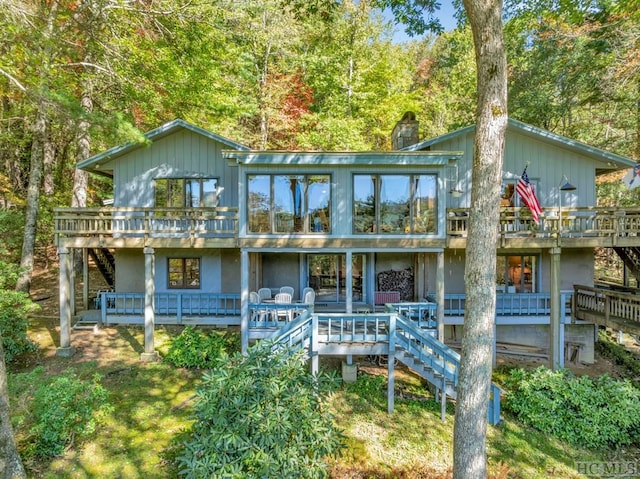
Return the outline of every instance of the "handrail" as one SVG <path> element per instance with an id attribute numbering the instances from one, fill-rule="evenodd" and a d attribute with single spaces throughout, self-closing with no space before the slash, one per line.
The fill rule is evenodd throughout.
<path id="1" fill-rule="evenodd" d="M 574 285 L 574 305 L 576 314 L 585 312 L 600 315 L 607 321 L 613 318 L 627 322 L 640 324 L 640 297 L 635 294 L 597 288 L 581 285 Z"/>
<path id="2" fill-rule="evenodd" d="M 422 363 L 430 367 L 435 373 L 449 381 L 457 387 L 460 364 L 460 355 L 456 352 L 424 330 L 418 327 L 409 319 L 398 314 L 395 323 L 395 333 L 391 339 Z M 495 425 L 500 422 L 500 409 L 501 389 L 495 383 L 491 383 L 488 401 L 488 423 Z"/>
<path id="3" fill-rule="evenodd" d="M 548 207 L 544 208 L 538 222 L 534 222 L 527 207 L 500 207 L 499 234 L 501 238 L 508 238 L 514 236 L 529 236 L 533 238 L 588 237 L 613 237 L 640 236 L 640 208 L 582 207 Z M 468 232 L 469 208 L 447 208 L 446 233 L 448 237 L 466 237 Z"/>
<path id="4" fill-rule="evenodd" d="M 272 350 L 275 351 L 285 346 L 291 351 L 298 351 L 305 348 L 308 349 L 312 335 L 313 326 L 312 325 L 313 318 L 311 311 L 305 311 L 297 318 L 291 322 L 287 323 L 278 330 L 273 332 L 268 338 L 273 342 Z"/>
<path id="5" fill-rule="evenodd" d="M 218 236 L 233 236 L 238 234 L 238 207 L 192 208 L 118 207 L 112 208 L 56 208 L 54 216 L 54 228 L 57 236 L 84 236 L 99 235 L 107 237 L 113 237 L 125 235 L 144 236 L 182 235 L 203 236 L 214 234 Z"/>

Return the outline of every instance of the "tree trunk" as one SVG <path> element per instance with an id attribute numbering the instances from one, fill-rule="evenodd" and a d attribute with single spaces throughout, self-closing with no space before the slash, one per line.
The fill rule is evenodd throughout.
<path id="1" fill-rule="evenodd" d="M 12 425 L 10 419 L 10 413 L 6 369 L 4 355 L 1 338 L 0 339 L 0 459 L 0 479 L 22 479 L 27 477 L 15 444 Z"/>
<path id="2" fill-rule="evenodd" d="M 21 262 L 21 273 L 16 285 L 16 290 L 28 293 L 30 288 L 31 280 L 33 271 L 39 197 L 43 166 L 43 155 L 47 138 L 47 122 L 45 101 L 41 99 L 36 120 L 33 129 L 33 139 L 31 149 L 30 171 L 26 202 L 24 236 L 23 240 Z"/>
<path id="3" fill-rule="evenodd" d="M 499 202 L 505 134 L 507 123 L 507 91 L 506 60 L 501 25 L 502 5 L 501 0 L 463 0 L 473 34 L 477 64 L 478 98 L 472 179 L 471 203 L 465 267 L 465 281 L 466 305 L 454 429 L 454 478 L 459 479 L 485 479 L 487 474 L 486 453 L 487 415 L 491 381 L 494 342 L 496 249 L 498 245 Z"/>
<path id="4" fill-rule="evenodd" d="M 85 88 L 81 100 L 81 105 L 87 116 L 81 117 L 78 123 L 77 152 L 77 163 L 90 157 L 90 143 L 91 139 L 89 130 L 90 124 L 87 118 L 93 109 L 90 80 L 85 81 Z M 73 193 L 71 202 L 71 206 L 75 208 L 86 208 L 87 204 L 87 196 L 88 172 L 75 168 L 74 170 Z M 74 268 L 77 273 L 82 272 L 83 260 L 81 251 L 76 249 L 74 256 Z"/>

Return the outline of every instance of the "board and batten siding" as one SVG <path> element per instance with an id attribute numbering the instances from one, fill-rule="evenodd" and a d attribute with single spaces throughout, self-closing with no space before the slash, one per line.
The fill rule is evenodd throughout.
<path id="1" fill-rule="evenodd" d="M 576 187 L 575 191 L 563 192 L 562 203 L 563 207 L 596 206 L 595 178 L 597 168 L 602 167 L 602 163 L 566 148 L 508 128 L 506 138 L 503 171 L 503 182 L 513 182 L 517 181 L 528 162 L 527 174 L 536 187 L 536 193 L 542 207 L 559 207 L 559 188 L 565 176 Z M 470 207 L 474 131 L 464 134 L 431 145 L 431 151 L 441 150 L 464 151 L 464 157 L 458 161 L 458 173 L 459 185 L 464 193 L 458 198 L 448 197 L 448 207 Z"/>
<path id="2" fill-rule="evenodd" d="M 188 130 L 182 130 L 156 140 L 148 147 L 139 148 L 113 161 L 114 179 L 114 207 L 154 207 L 154 178 L 184 178 L 219 177 L 219 184 L 225 188 L 220 200 L 220 206 L 234 207 L 238 205 L 238 167 L 230 166 L 222 156 L 222 149 L 227 146 Z"/>

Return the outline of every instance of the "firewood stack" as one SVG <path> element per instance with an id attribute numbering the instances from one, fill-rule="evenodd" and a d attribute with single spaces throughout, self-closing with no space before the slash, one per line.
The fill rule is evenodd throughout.
<path id="1" fill-rule="evenodd" d="M 378 273 L 377 278 L 379 291 L 396 291 L 400 292 L 401 301 L 413 301 L 414 295 L 414 276 L 412 267 L 399 271 L 391 270 Z"/>

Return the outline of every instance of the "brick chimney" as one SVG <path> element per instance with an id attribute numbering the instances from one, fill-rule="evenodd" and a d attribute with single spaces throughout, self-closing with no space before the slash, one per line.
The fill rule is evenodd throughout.
<path id="1" fill-rule="evenodd" d="M 394 126 L 391 137 L 393 150 L 399 150 L 418 143 L 419 141 L 418 132 L 419 122 L 416 120 L 414 112 L 408 111 L 403 116 L 401 120 Z"/>

